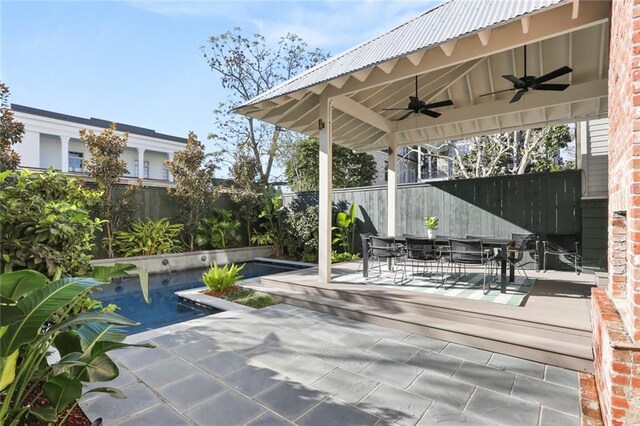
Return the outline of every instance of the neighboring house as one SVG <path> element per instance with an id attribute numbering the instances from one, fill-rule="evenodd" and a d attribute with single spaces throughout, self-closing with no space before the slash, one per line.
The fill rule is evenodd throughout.
<path id="1" fill-rule="evenodd" d="M 83 161 L 91 158 L 87 148 L 80 140 L 79 133 L 81 129 L 93 130 L 98 133 L 109 127 L 111 122 L 106 120 L 73 116 L 20 105 L 11 104 L 16 120 L 24 124 L 25 132 L 22 142 L 13 146 L 21 157 L 21 167 L 31 169 L 45 169 L 51 167 L 66 173 L 85 174 L 85 168 Z M 128 173 L 123 178 L 144 179 L 146 184 L 156 183 L 162 185 L 173 181 L 164 162 L 173 158 L 174 152 L 184 149 L 187 139 L 159 133 L 150 129 L 117 123 L 117 131 L 129 133 L 128 143 L 122 158 L 126 161 Z"/>

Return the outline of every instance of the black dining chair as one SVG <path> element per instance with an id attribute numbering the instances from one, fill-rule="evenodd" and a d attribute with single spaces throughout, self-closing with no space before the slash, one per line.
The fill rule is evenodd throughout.
<path id="1" fill-rule="evenodd" d="M 538 263 L 538 236 L 535 234 L 525 234 L 513 233 L 512 238 L 514 245 L 513 247 L 509 247 L 507 261 L 513 266 L 516 271 L 520 270 L 526 279 L 526 285 L 530 284 L 525 267 L 527 264 L 534 263 L 537 267 Z M 528 258 L 524 257 L 528 254 Z"/>
<path id="2" fill-rule="evenodd" d="M 435 240 L 422 237 L 416 237 L 405 234 L 405 253 L 406 257 L 405 268 L 406 269 L 410 259 L 411 261 L 411 272 L 412 280 L 415 273 L 415 266 L 416 262 L 422 263 L 423 267 L 423 273 L 427 274 L 427 268 L 430 262 L 436 262 L 436 275 L 437 273 L 441 257 L 437 249 Z"/>
<path id="3" fill-rule="evenodd" d="M 370 239 L 373 234 L 371 233 L 360 233 L 361 242 L 362 242 L 363 253 L 362 257 L 360 261 L 356 272 L 359 272 L 363 267 L 364 257 L 366 256 L 371 259 L 371 245 L 365 243 L 370 241 Z M 367 251 L 365 254 L 364 250 L 367 245 Z"/>
<path id="4" fill-rule="evenodd" d="M 461 275 L 463 270 L 466 274 L 466 265 L 477 265 L 484 266 L 483 283 L 483 293 L 486 294 L 491 290 L 490 283 L 492 279 L 494 260 L 495 258 L 492 250 L 483 248 L 482 240 L 478 239 L 449 239 L 450 252 L 449 255 L 450 265 L 458 268 L 458 276 Z M 446 274 L 443 277 L 443 284 L 446 284 Z M 490 275 L 489 286 L 487 283 L 487 276 Z"/>
<path id="5" fill-rule="evenodd" d="M 404 268 L 397 268 L 397 261 L 404 258 L 405 255 L 402 249 L 398 247 L 394 237 L 390 237 L 386 238 L 374 236 L 370 236 L 370 257 L 371 261 L 378 260 L 379 277 L 382 275 L 382 261 L 390 262 L 390 264 L 394 273 L 394 283 L 397 283 L 397 276 L 399 269 L 402 269 L 402 277 L 401 281 L 404 281 L 405 277 L 405 273 Z"/>

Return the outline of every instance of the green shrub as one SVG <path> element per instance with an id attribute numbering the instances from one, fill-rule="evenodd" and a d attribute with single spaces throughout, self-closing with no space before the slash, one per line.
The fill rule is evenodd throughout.
<path id="1" fill-rule="evenodd" d="M 248 296 L 243 298 L 235 299 L 234 302 L 247 306 L 259 309 L 262 308 L 273 305 L 277 303 L 274 298 L 270 295 L 265 293 L 259 292 L 254 292 Z"/>
<path id="2" fill-rule="evenodd" d="M 318 251 L 318 236 L 319 210 L 318 206 L 311 206 L 299 212 L 293 212 L 286 218 L 287 224 L 288 237 L 286 243 L 287 251 L 289 255 L 297 259 L 307 262 L 313 262 L 317 261 Z"/>
<path id="3" fill-rule="evenodd" d="M 331 262 L 334 263 L 338 263 L 356 260 L 360 258 L 358 254 L 346 253 L 339 253 L 335 251 L 332 251 L 331 258 Z"/>
<path id="4" fill-rule="evenodd" d="M 170 253 L 177 253 L 182 251 L 183 246 L 180 240 L 179 236 L 183 228 L 182 224 L 170 224 L 168 218 L 163 218 L 156 221 L 152 219 L 148 219 L 145 221 L 137 221 L 132 224 L 129 231 L 116 231 L 113 245 L 116 251 L 121 255 L 126 257 L 148 255 L 154 255 Z"/>
<path id="5" fill-rule="evenodd" d="M 95 278 L 66 278 L 50 282 L 45 275 L 32 269 L 0 274 L 0 310 L 3 316 L 0 332 L 0 398 L 3 402 L 0 408 L 0 424 L 65 424 L 66 417 L 58 420 L 58 416 L 85 394 L 92 392 L 106 393 L 116 398 L 125 398 L 119 389 L 108 387 L 96 387 L 87 391 L 85 382 L 102 382 L 115 379 L 119 373 L 118 368 L 108 355 L 108 351 L 134 346 L 153 347 L 149 344 L 135 345 L 123 343 L 126 333 L 122 327 L 139 325 L 113 312 L 95 311 L 84 311 L 77 306 L 85 301 L 88 293 L 103 282 Z M 120 265 L 96 268 L 93 276 L 106 279 L 112 276 L 119 276 L 134 265 Z M 48 401 L 48 405 L 32 406 L 26 402 L 25 398 L 40 388 Z M 61 357 L 55 361 L 48 356 L 52 349 L 56 349 Z"/>
<path id="6" fill-rule="evenodd" d="M 241 236 L 239 231 L 241 224 L 240 220 L 234 216 L 233 211 L 221 209 L 215 211 L 212 216 L 204 220 L 199 228 L 196 238 L 196 244 L 201 247 L 210 247 L 214 249 L 222 249 L 230 247 L 238 247 L 241 243 Z"/>
<path id="7" fill-rule="evenodd" d="M 240 271 L 244 268 L 245 264 L 238 266 L 232 263 L 220 267 L 214 262 L 210 269 L 202 275 L 202 279 L 207 287 L 211 290 L 217 292 L 225 292 L 234 286 L 237 282 L 243 278 Z"/>
<path id="8" fill-rule="evenodd" d="M 277 303 L 271 295 L 253 290 L 251 289 L 238 286 L 234 286 L 227 294 L 225 298 L 230 301 L 258 309 L 273 305 Z"/>
<path id="9" fill-rule="evenodd" d="M 102 221 L 91 217 L 89 211 L 100 199 L 100 193 L 85 188 L 80 181 L 50 169 L 41 173 L 35 173 L 27 170 L 0 173 L 0 263 L 2 271 L 7 272 L 23 269 L 31 269 L 45 274 L 48 278 L 85 275 L 90 269 L 95 231 L 100 229 Z"/>

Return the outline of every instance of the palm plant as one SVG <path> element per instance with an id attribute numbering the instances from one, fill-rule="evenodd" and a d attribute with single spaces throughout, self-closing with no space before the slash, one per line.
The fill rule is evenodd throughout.
<path id="1" fill-rule="evenodd" d="M 344 253 L 355 253 L 355 244 L 357 228 L 357 206 L 354 202 L 347 212 L 338 212 L 336 218 L 337 226 L 332 228 L 335 232 L 335 236 L 333 240 L 333 244 L 339 244 L 342 248 Z"/>
<path id="2" fill-rule="evenodd" d="M 239 266 L 234 264 L 235 263 L 225 265 L 221 268 L 214 262 L 210 269 L 202 275 L 203 282 L 205 283 L 210 290 L 223 293 L 229 291 L 237 282 L 243 278 L 240 272 L 244 267 L 244 264 Z"/>
<path id="3" fill-rule="evenodd" d="M 213 215 L 203 221 L 196 238 L 197 245 L 201 247 L 210 246 L 215 249 L 222 249 L 233 246 L 238 246 L 240 242 L 240 236 L 238 232 L 241 225 L 240 219 L 236 218 L 231 210 L 221 209 L 215 211 Z"/>
<path id="4" fill-rule="evenodd" d="M 174 253 L 182 251 L 182 245 L 179 236 L 183 228 L 182 224 L 171 224 L 167 218 L 162 218 L 158 220 L 148 219 L 145 221 L 138 220 L 131 225 L 130 231 L 116 231 L 113 246 L 117 252 L 126 257 L 134 256 L 153 255 L 170 253 Z"/>

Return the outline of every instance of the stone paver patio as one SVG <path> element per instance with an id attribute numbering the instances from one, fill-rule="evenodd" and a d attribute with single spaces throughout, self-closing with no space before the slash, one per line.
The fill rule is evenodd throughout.
<path id="1" fill-rule="evenodd" d="M 91 420 L 102 417 L 105 425 L 289 425 L 294 424 L 307 426 L 472 424 L 539 425 L 579 425 L 578 373 L 559 368 L 286 305 L 248 312 L 226 312 L 131 336 L 131 342 L 153 341 L 158 347 L 154 349 L 132 349 L 113 352 L 113 357 L 121 367 L 120 377 L 106 385 L 120 388 L 128 399 L 118 400 L 106 395 L 92 395 L 81 402 L 81 407 Z"/>

